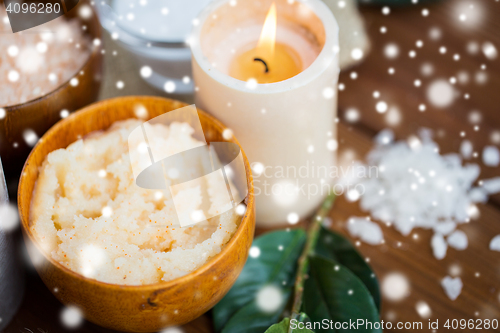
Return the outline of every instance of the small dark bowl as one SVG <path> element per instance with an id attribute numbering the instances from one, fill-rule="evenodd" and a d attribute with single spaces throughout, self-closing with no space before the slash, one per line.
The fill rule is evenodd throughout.
<path id="1" fill-rule="evenodd" d="M 40 137 L 53 125 L 61 119 L 60 112 L 65 109 L 71 112 L 79 109 L 97 100 L 101 82 L 103 58 L 101 52 L 101 48 L 95 47 L 84 65 L 74 74 L 78 76 L 79 84 L 74 87 L 69 84 L 69 80 L 63 83 L 54 90 L 41 97 L 20 104 L 2 107 L 6 112 L 6 116 L 0 120 L 0 152 L 6 177 L 9 180 L 14 180 L 19 177 L 24 163 L 32 148 L 23 139 L 23 131 L 30 128 Z M 97 38 L 101 39 L 101 27 L 97 15 L 92 6 L 92 16 L 88 19 L 84 20 L 78 16 L 79 7 L 90 2 L 81 0 L 78 5 L 65 15 L 68 19 L 77 17 L 87 28 L 85 32 L 92 39 Z M 1 7 L 4 1 L 0 0 Z M 84 74 L 78 75 L 81 71 Z M 13 146 L 17 143 L 17 147 Z"/>

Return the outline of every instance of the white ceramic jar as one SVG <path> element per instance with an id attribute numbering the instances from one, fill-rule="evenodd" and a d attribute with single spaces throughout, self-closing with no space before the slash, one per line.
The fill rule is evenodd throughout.
<path id="1" fill-rule="evenodd" d="M 145 81 L 154 87 L 164 91 L 168 81 L 168 89 L 178 94 L 193 93 L 193 86 L 191 75 L 191 53 L 186 41 L 192 27 L 193 21 L 197 14 L 212 0 L 189 0 L 188 2 L 175 0 L 106 0 L 104 1 L 96 1 L 95 5 L 102 25 L 118 43 L 135 57 L 140 68 L 146 66 L 152 69 L 151 74 L 142 76 Z"/>

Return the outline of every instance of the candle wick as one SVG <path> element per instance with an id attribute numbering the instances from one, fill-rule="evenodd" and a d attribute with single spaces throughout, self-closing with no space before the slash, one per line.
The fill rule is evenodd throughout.
<path id="1" fill-rule="evenodd" d="M 265 73 L 268 73 L 269 71 L 269 69 L 267 64 L 263 59 L 259 58 L 255 58 L 252 60 L 262 62 L 264 64 L 265 68 Z"/>

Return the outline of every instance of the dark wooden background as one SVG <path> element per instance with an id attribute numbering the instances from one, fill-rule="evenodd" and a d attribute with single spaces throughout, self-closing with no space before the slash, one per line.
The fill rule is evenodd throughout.
<path id="1" fill-rule="evenodd" d="M 392 7 L 390 15 L 383 15 L 379 6 L 362 6 L 361 10 L 372 44 L 371 50 L 363 63 L 341 73 L 339 82 L 346 88 L 339 92 L 339 157 L 347 151 L 354 152 L 359 159 L 371 148 L 372 137 L 380 130 L 390 127 L 394 130 L 398 139 L 405 139 L 422 127 L 434 128 L 442 152 L 457 152 L 462 139 L 459 133 L 466 132 L 466 138 L 472 141 L 479 157 L 474 160 L 482 166 L 481 179 L 500 176 L 499 168 L 483 167 L 480 159 L 482 147 L 492 143 L 491 137 L 500 130 L 500 59 L 490 60 L 480 51 L 476 54 L 467 53 L 468 42 L 490 42 L 500 48 L 500 2 L 496 0 L 450 0 L 441 2 Z M 480 205 L 480 218 L 460 227 L 469 236 L 469 247 L 464 251 L 449 250 L 445 259 L 438 261 L 432 255 L 430 245 L 431 231 L 413 230 L 418 238 L 404 237 L 391 228 L 383 227 L 386 243 L 381 246 L 360 245 L 359 249 L 370 262 L 381 282 L 388 273 L 399 272 L 406 276 L 410 284 L 410 294 L 397 304 L 384 298 L 381 315 L 383 320 L 398 321 L 426 321 L 416 311 L 416 303 L 424 300 L 430 307 L 432 320 L 439 319 L 441 327 L 446 319 L 500 319 L 500 253 L 488 250 L 489 242 L 494 235 L 500 234 L 500 195 L 496 195 L 485 205 Z M 65 332 L 59 319 L 62 306 L 45 287 L 34 271 L 28 269 L 25 298 L 19 312 L 5 332 L 11 333 L 50 332 Z M 129 94 L 162 94 L 148 88 L 139 78 L 132 60 L 108 38 L 105 42 L 107 71 L 101 98 Z M 454 84 L 458 96 L 450 106 L 444 109 L 433 108 L 426 98 L 426 88 L 435 79 L 456 77 L 460 70 L 468 74 L 470 82 Z M 357 203 L 349 203 L 340 197 L 331 214 L 334 229 L 344 233 L 344 224 L 348 217 L 368 215 L 359 210 Z M 440 285 L 442 277 L 458 273 L 464 284 L 462 293 L 455 302 L 448 299 Z M 470 26 L 459 22 L 457 7 L 471 5 L 483 15 L 476 25 Z M 392 108 L 398 108 L 401 120 L 396 126 L 388 126 L 387 114 L 376 113 L 375 103 L 382 99 Z M 180 328 L 184 332 L 212 332 L 209 313 Z M 399 56 L 394 60 L 384 56 L 384 46 L 392 42 L 399 46 Z M 87 322 L 71 332 L 111 332 Z M 359 110 L 360 118 L 354 125 L 345 121 L 345 111 L 352 108 Z M 125 89 L 118 91 L 115 87 L 116 81 L 124 72 L 136 80 L 125 81 Z M 475 110 L 483 115 L 477 131 L 469 120 L 469 113 Z M 435 72 L 427 78 L 421 74 L 422 63 L 431 63 Z M 482 84 L 476 82 L 475 77 L 479 71 L 487 74 L 487 81 Z M 430 29 L 439 29 L 441 37 L 436 40 L 430 38 Z M 191 103 L 193 96 L 172 96 Z M 419 112 L 419 104 L 426 104 L 426 112 Z M 425 7 L 430 11 L 427 17 L 420 14 Z M 423 82 L 419 88 L 413 85 L 417 78 Z M 409 57 L 409 50 L 416 50 L 416 58 Z M 448 51 L 443 55 L 438 51 L 444 45 Z M 382 95 L 378 100 L 373 97 L 374 90 Z M 357 79 L 351 79 L 351 72 L 357 72 Z M 424 43 L 420 48 L 416 46 L 417 39 Z M 460 54 L 460 61 L 452 59 L 455 54 Z M 111 56 L 112 50 L 119 50 L 116 56 Z M 387 73 L 390 67 L 394 68 L 394 74 Z M 386 27 L 386 33 L 380 33 L 381 27 Z"/>

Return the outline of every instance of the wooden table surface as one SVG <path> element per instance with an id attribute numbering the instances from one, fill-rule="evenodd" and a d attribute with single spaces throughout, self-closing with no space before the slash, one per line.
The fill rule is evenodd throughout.
<path id="1" fill-rule="evenodd" d="M 422 127 L 434 129 L 442 152 L 457 152 L 464 132 L 467 139 L 472 141 L 480 156 L 473 160 L 482 166 L 481 179 L 500 176 L 499 169 L 483 166 L 480 159 L 482 148 L 500 135 L 500 64 L 498 59 L 490 60 L 479 50 L 476 55 L 468 52 L 473 42 L 480 46 L 487 41 L 500 48 L 500 2 L 496 0 L 451 0 L 429 4 L 392 7 L 389 15 L 383 15 L 379 7 L 361 7 L 372 44 L 371 51 L 363 63 L 341 73 L 339 82 L 345 87 L 339 94 L 339 128 L 340 158 L 347 152 L 356 154 L 361 159 L 371 147 L 372 137 L 381 129 L 392 127 L 398 139 L 405 139 Z M 415 237 L 404 237 L 392 228 L 382 227 L 386 243 L 381 246 L 360 245 L 359 249 L 370 262 L 381 282 L 389 273 L 398 272 L 406 276 L 410 284 L 410 294 L 400 302 L 392 302 L 383 297 L 381 318 L 393 322 L 427 321 L 418 315 L 415 304 L 423 301 L 431 308 L 431 320 L 439 319 L 441 325 L 448 319 L 500 319 L 500 253 L 488 250 L 489 242 L 494 235 L 500 234 L 500 195 L 496 195 L 485 205 L 480 205 L 480 218 L 460 227 L 469 236 L 469 247 L 464 251 L 449 250 L 445 259 L 438 261 L 432 255 L 430 245 L 431 231 L 414 230 Z M 62 306 L 46 288 L 33 270 L 27 270 L 25 298 L 20 310 L 5 332 L 11 333 L 24 332 L 66 332 L 60 323 L 59 317 Z M 125 71 L 138 73 L 126 56 L 119 52 L 115 60 L 108 55 L 103 97 L 128 94 L 157 94 L 138 79 L 119 91 L 114 88 L 116 76 Z M 440 109 L 431 106 L 425 94 L 429 84 L 438 79 L 458 78 L 459 72 L 461 80 L 454 85 L 458 97 L 448 108 Z M 334 229 L 345 234 L 345 222 L 349 216 L 365 216 L 356 203 L 350 203 L 339 197 L 331 214 Z M 440 284 L 441 279 L 447 275 L 460 275 L 464 285 L 461 295 L 453 302 L 446 296 Z M 181 328 L 183 332 L 212 332 L 210 315 L 206 314 Z M 384 54 L 384 48 L 389 42 L 399 45 L 399 57 L 389 60 Z M 111 332 L 87 322 L 71 332 Z M 460 8 L 473 5 L 469 23 L 459 23 Z M 358 109 L 360 120 L 353 124 L 345 120 L 346 110 Z M 483 117 L 476 130 L 470 120 L 470 111 L 479 111 Z M 376 113 L 375 105 L 381 99 L 389 105 L 389 111 L 384 114 Z M 423 76 L 421 68 L 424 63 L 432 65 L 433 75 Z M 189 102 L 193 101 L 191 96 L 174 96 Z M 419 111 L 419 104 L 426 104 L 425 112 Z M 429 16 L 421 15 L 424 8 L 429 10 Z M 416 79 L 421 81 L 420 88 L 413 85 Z M 418 39 L 424 43 L 422 47 L 415 46 Z M 117 47 L 106 43 L 107 51 Z M 408 56 L 411 49 L 417 53 L 415 57 Z M 378 99 L 373 97 L 374 90 L 381 94 Z M 447 53 L 438 52 L 443 45 Z M 457 61 L 453 58 L 456 53 L 461 58 Z M 474 15 L 481 15 L 474 24 Z M 394 74 L 389 74 L 389 68 L 394 68 Z M 385 33 L 380 32 L 381 27 L 387 28 Z M 357 79 L 350 78 L 355 71 Z"/>

